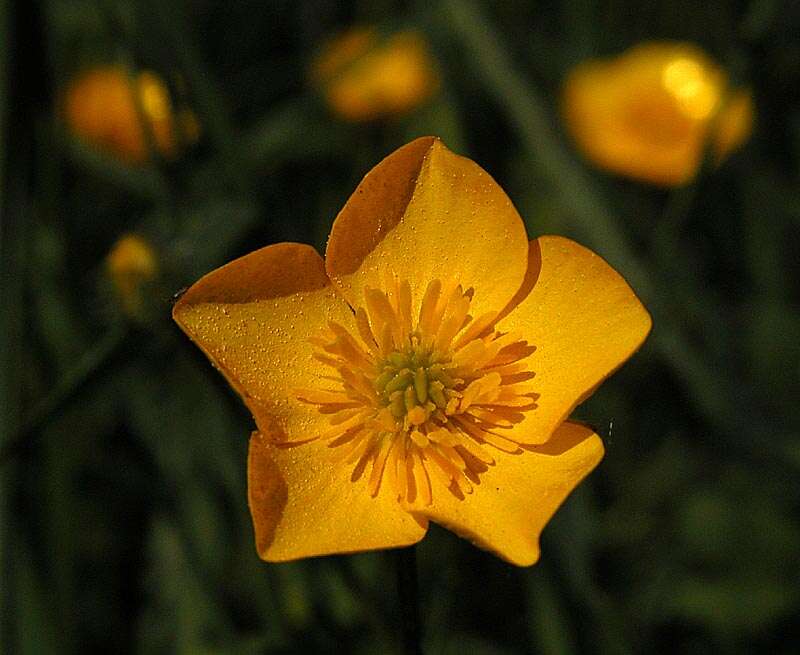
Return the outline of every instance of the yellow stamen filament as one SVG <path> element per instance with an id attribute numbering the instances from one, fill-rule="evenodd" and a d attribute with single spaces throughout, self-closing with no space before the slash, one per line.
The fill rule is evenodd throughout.
<path id="1" fill-rule="evenodd" d="M 315 359 L 333 370 L 320 378 L 329 382 L 328 388 L 295 390 L 296 399 L 314 406 L 328 418 L 330 428 L 318 435 L 333 451 L 332 462 L 348 465 L 353 482 L 365 477 L 368 492 L 375 497 L 383 487 L 399 501 L 409 504 L 430 505 L 439 489 L 445 489 L 461 499 L 480 481 L 480 474 L 495 463 L 491 449 L 512 453 L 522 452 L 510 429 L 536 407 L 537 395 L 529 383 L 535 377 L 526 360 L 536 349 L 514 334 L 499 333 L 493 326 L 498 314 L 490 311 L 474 319 L 468 312 L 474 293 L 452 280 L 431 280 L 416 309 L 409 282 L 392 279 L 382 281 L 387 292 L 373 288 L 364 289 L 364 305 L 355 310 L 353 332 L 334 322 L 309 340 L 316 346 Z"/>

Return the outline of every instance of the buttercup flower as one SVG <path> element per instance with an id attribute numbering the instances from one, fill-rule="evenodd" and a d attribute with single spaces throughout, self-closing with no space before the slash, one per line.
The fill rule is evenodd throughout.
<path id="1" fill-rule="evenodd" d="M 571 411 L 639 347 L 651 327 L 649 316 L 625 281 L 598 256 L 564 237 L 542 237 L 528 242 L 522 221 L 502 189 L 476 163 L 452 153 L 436 138 L 421 138 L 401 148 L 377 165 L 363 180 L 335 220 L 324 260 L 308 245 L 285 243 L 269 246 L 234 261 L 200 279 L 175 305 L 173 317 L 226 377 L 254 414 L 257 427 L 249 442 L 249 499 L 259 555 L 269 561 L 403 546 L 420 541 L 432 520 L 517 565 L 530 565 L 538 559 L 540 531 L 570 491 L 602 459 L 603 444 L 590 428 L 565 420 Z"/>
<path id="2" fill-rule="evenodd" d="M 196 140 L 197 122 L 187 109 L 175 114 L 168 90 L 162 79 L 150 71 L 143 71 L 131 79 L 123 68 L 114 66 L 91 69 L 72 81 L 65 92 L 64 103 L 65 120 L 73 132 L 90 143 L 111 153 L 130 163 L 144 163 L 148 157 L 148 145 L 137 105 L 136 93 L 143 118 L 148 122 L 155 144 L 162 156 L 170 158 L 176 155 L 180 141 L 177 129 L 181 130 L 186 141 Z"/>
<path id="3" fill-rule="evenodd" d="M 134 317 L 139 314 L 142 304 L 142 287 L 156 278 L 158 271 L 158 264 L 155 252 L 150 244 L 140 236 L 133 234 L 127 234 L 120 238 L 113 246 L 106 259 L 106 271 L 124 311 L 129 315 Z"/>
<path id="4" fill-rule="evenodd" d="M 590 61 L 578 66 L 568 77 L 564 85 L 563 110 L 566 127 L 586 156 L 599 166 L 608 170 L 663 186 L 680 185 L 692 179 L 700 164 L 704 142 L 708 139 L 718 162 L 748 138 L 754 117 L 750 92 L 729 88 L 726 74 L 695 46 L 686 43 L 652 42 L 637 46 L 616 58 Z"/>
<path id="5" fill-rule="evenodd" d="M 381 41 L 376 30 L 364 26 L 351 29 L 332 41 L 324 48 L 315 62 L 311 72 L 312 81 L 319 87 L 332 110 L 343 119 L 356 122 L 367 121 L 407 113 L 427 100 L 438 89 L 438 77 L 434 64 L 422 35 L 413 31 L 399 32 Z"/>

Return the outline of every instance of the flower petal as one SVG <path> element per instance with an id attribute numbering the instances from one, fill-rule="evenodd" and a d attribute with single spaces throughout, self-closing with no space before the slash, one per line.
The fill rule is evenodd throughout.
<path id="1" fill-rule="evenodd" d="M 508 197 L 490 176 L 475 163 L 448 150 L 438 139 L 426 137 L 404 146 L 378 164 L 363 180 L 340 213 L 333 226 L 326 253 L 326 267 L 329 275 L 351 304 L 363 305 L 363 287 L 387 289 L 392 275 L 410 282 L 413 296 L 418 302 L 433 279 L 448 280 L 453 278 L 467 289 L 473 286 L 476 292 L 470 308 L 476 316 L 505 305 L 518 289 L 524 277 L 527 263 L 527 239 L 523 223 Z"/>
<path id="2" fill-rule="evenodd" d="M 515 442 L 531 444 L 544 443 L 576 406 L 640 347 L 651 328 L 651 318 L 625 280 L 598 255 L 566 238 L 547 236 L 530 242 L 529 272 L 525 282 L 513 302 L 519 301 L 498 324 L 498 330 L 518 333 L 537 350 L 526 360 L 535 376 L 528 384 L 537 395 L 536 407 L 526 412 L 523 421 L 512 427 Z"/>
<path id="3" fill-rule="evenodd" d="M 412 545 L 422 539 L 427 529 L 427 519 L 413 517 L 388 493 L 372 497 L 367 488 L 370 471 L 364 471 L 356 481 L 352 481 L 353 469 L 332 461 L 337 449 L 318 441 L 297 446 L 279 445 L 266 440 L 256 431 L 251 437 L 248 464 L 248 498 L 255 530 L 257 551 L 266 561 L 283 561 L 335 553 L 348 553 Z"/>
<path id="4" fill-rule="evenodd" d="M 432 506 L 411 508 L 415 515 L 427 518 L 457 533 L 515 565 L 530 566 L 539 558 L 539 534 L 567 496 L 601 459 L 604 451 L 602 441 L 590 428 L 568 422 L 561 425 L 547 444 L 529 447 L 521 454 L 511 454 L 493 450 L 495 465 L 480 475 L 480 480 L 471 493 L 460 498 L 440 486 L 434 489 Z"/>
<path id="5" fill-rule="evenodd" d="M 296 398 L 295 390 L 299 388 L 325 389 L 331 386 L 320 376 L 325 370 L 313 361 L 314 346 L 308 340 L 333 320 L 355 331 L 352 312 L 331 285 L 319 254 L 309 246 L 291 243 L 283 243 L 266 247 L 233 261 L 203 277 L 182 296 L 173 309 L 173 317 L 192 340 L 201 348 L 237 391 L 254 414 L 260 430 L 274 440 L 295 441 L 313 438 L 328 427 L 327 420 L 315 407 Z"/>

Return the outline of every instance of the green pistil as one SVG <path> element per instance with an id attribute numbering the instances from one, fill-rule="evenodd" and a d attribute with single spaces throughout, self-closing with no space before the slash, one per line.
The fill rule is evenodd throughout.
<path id="1" fill-rule="evenodd" d="M 443 384 L 437 380 L 430 383 L 428 387 L 428 392 L 431 398 L 438 408 L 444 409 L 446 407 L 447 401 L 443 393 L 445 388 Z"/>
<path id="2" fill-rule="evenodd" d="M 385 386 L 384 393 L 388 395 L 395 391 L 403 389 L 409 385 L 413 381 L 413 376 L 410 370 L 406 369 L 403 369 Z"/>
<path id="3" fill-rule="evenodd" d="M 392 368 L 387 368 L 383 373 L 376 378 L 374 382 L 374 386 L 375 390 L 379 393 L 384 393 L 387 385 L 396 375 L 396 370 Z"/>
<path id="4" fill-rule="evenodd" d="M 455 380 L 449 376 L 444 367 L 440 362 L 431 366 L 428 371 L 428 374 L 431 379 L 440 381 L 446 388 L 452 388 L 455 384 Z"/>
<path id="5" fill-rule="evenodd" d="M 404 396 L 403 392 L 397 391 L 389 397 L 389 406 L 392 416 L 396 419 L 401 419 L 407 412 L 404 401 Z"/>
<path id="6" fill-rule="evenodd" d="M 396 368 L 400 369 L 408 366 L 407 354 L 400 352 L 392 352 L 388 357 L 388 362 Z"/>
<path id="7" fill-rule="evenodd" d="M 404 402 L 406 411 L 410 411 L 412 409 L 418 404 L 416 394 L 413 386 L 409 386 L 405 388 L 404 397 Z"/>
<path id="8" fill-rule="evenodd" d="M 403 420 L 414 408 L 421 407 L 427 416 L 437 408 L 444 410 L 447 406 L 453 388 L 459 381 L 452 378 L 448 373 L 447 368 L 449 357 L 422 344 L 416 337 L 412 337 L 407 350 L 392 352 L 379 368 L 380 374 L 374 379 L 374 387 L 381 399 L 382 404 L 387 407 L 394 418 L 399 421 Z M 415 420 L 419 420 L 417 412 Z"/>
<path id="9" fill-rule="evenodd" d="M 421 367 L 416 370 L 414 377 L 414 388 L 420 404 L 424 404 L 427 400 L 428 394 L 428 381 L 425 369 Z"/>

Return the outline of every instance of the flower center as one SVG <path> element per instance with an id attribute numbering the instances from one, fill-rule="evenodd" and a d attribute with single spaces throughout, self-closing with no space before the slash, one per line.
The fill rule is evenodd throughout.
<path id="1" fill-rule="evenodd" d="M 379 402 L 394 419 L 396 429 L 408 430 L 426 424 L 437 410 L 446 411 L 449 404 L 452 409 L 457 406 L 458 400 L 457 381 L 449 374 L 455 371 L 449 354 L 439 352 L 424 344 L 419 334 L 411 334 L 406 349 L 394 351 L 376 367 L 380 372 L 374 383 L 375 389 L 379 396 Z"/>
<path id="2" fill-rule="evenodd" d="M 327 376 L 335 388 L 296 390 L 297 398 L 330 416 L 331 428 L 319 437 L 327 440 L 342 461 L 354 467 L 351 478 L 354 482 L 369 471 L 368 490 L 375 497 L 385 476 L 398 501 L 432 503 L 432 480 L 436 480 L 460 499 L 493 463 L 492 448 L 512 453 L 522 452 L 511 430 L 535 404 L 538 395 L 526 385 L 534 376 L 524 360 L 536 349 L 514 335 L 494 330 L 497 311 L 473 318 L 469 313 L 473 293 L 452 282 L 431 281 L 415 313 L 409 282 L 393 282 L 389 291 L 365 289 L 365 305 L 354 312 L 358 338 L 341 325 L 331 322 L 323 333 L 311 339 L 318 349 L 314 358 L 333 369 L 333 376 Z"/>

